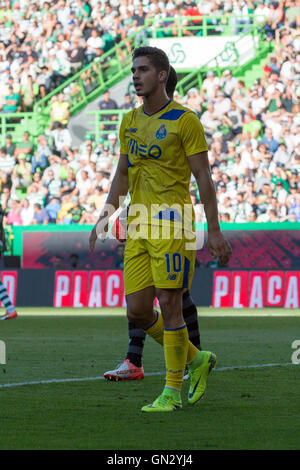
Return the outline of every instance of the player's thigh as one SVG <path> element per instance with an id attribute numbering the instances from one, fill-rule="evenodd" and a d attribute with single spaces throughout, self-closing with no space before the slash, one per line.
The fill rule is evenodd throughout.
<path id="1" fill-rule="evenodd" d="M 146 241 L 149 245 L 148 249 L 151 259 L 151 269 L 155 287 L 159 289 L 175 289 L 190 288 L 194 274 L 195 258 L 195 249 L 189 249 L 189 242 L 185 237 L 183 233 L 181 238 L 163 239 Z"/>
<path id="2" fill-rule="evenodd" d="M 151 270 L 151 263 L 149 254 L 145 248 L 143 239 L 133 239 L 128 236 L 126 243 L 124 255 L 124 276 L 125 296 L 141 290 L 147 287 L 153 286 L 153 280 Z"/>
<path id="3" fill-rule="evenodd" d="M 155 290 L 153 286 L 150 286 L 138 291 L 131 293 L 126 296 L 127 310 L 127 314 L 128 320 L 135 324 L 138 328 L 146 328 L 150 325 L 155 321 L 156 315 L 153 309 L 155 293 Z"/>

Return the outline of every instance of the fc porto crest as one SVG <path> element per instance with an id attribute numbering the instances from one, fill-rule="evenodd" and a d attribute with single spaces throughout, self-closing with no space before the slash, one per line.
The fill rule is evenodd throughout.
<path id="1" fill-rule="evenodd" d="M 166 128 L 164 124 L 163 123 L 157 131 L 156 134 L 156 138 L 159 140 L 161 140 L 165 138 L 167 134 L 167 132 Z"/>

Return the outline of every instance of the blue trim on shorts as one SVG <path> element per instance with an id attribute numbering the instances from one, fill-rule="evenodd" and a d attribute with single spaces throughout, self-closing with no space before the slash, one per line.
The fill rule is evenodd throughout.
<path id="1" fill-rule="evenodd" d="M 155 311 L 157 315 L 155 321 L 147 327 L 143 329 L 145 330 L 143 331 L 146 331 L 154 325 L 158 320 L 159 316 L 159 313 L 156 309 Z"/>
<path id="2" fill-rule="evenodd" d="M 190 267 L 190 261 L 189 259 L 185 257 L 184 268 L 183 279 L 183 283 L 182 287 L 184 288 L 188 288 L 189 275 Z"/>

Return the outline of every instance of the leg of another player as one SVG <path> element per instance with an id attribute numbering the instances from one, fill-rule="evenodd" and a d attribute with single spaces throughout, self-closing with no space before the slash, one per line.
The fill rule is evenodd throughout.
<path id="1" fill-rule="evenodd" d="M 0 320 L 5 320 L 17 318 L 17 313 L 10 299 L 6 288 L 4 284 L 0 281 L 0 300 L 4 306 L 6 310 L 6 314 L 2 316 L 1 315 Z"/>
<path id="2" fill-rule="evenodd" d="M 139 380 L 144 378 L 144 370 L 142 364 L 142 358 L 144 345 L 146 334 L 143 329 L 138 327 L 132 322 L 128 321 L 128 326 L 129 344 L 126 359 L 121 363 L 113 370 L 110 370 L 104 373 L 104 379 L 112 381 Z"/>
<path id="3" fill-rule="evenodd" d="M 182 312 L 183 318 L 187 326 L 189 338 L 193 345 L 197 347 L 197 349 L 201 350 L 200 332 L 198 320 L 198 313 L 197 308 L 192 298 L 189 290 L 185 289 L 182 296 Z"/>
<path id="4" fill-rule="evenodd" d="M 129 344 L 126 359 L 113 370 L 110 370 L 104 373 L 104 379 L 115 381 L 126 380 L 138 380 L 144 378 L 144 371 L 142 363 L 143 350 L 144 348 L 146 334 L 144 330 L 132 322 L 128 320 L 128 328 Z M 196 305 L 195 305 L 188 289 L 184 289 L 182 296 L 182 314 L 188 330 L 189 340 L 201 351 L 200 334 L 198 320 L 198 314 Z M 187 373 L 183 378 L 188 378 Z"/>

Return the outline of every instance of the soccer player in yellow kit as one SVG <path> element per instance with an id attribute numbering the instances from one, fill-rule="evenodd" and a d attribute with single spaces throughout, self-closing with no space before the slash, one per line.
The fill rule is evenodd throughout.
<path id="1" fill-rule="evenodd" d="M 112 381 L 139 380 L 144 378 L 144 369 L 142 363 L 143 349 L 144 349 L 146 334 L 142 328 L 138 328 L 134 323 L 128 321 L 128 331 L 129 341 L 126 359 L 113 370 L 109 370 L 104 373 L 104 379 Z M 188 330 L 189 339 L 199 350 L 203 349 L 201 345 L 200 334 L 198 319 L 198 312 L 188 289 L 184 289 L 182 296 L 182 314 Z M 125 242 L 126 238 L 127 216 L 129 207 L 126 207 L 116 221 L 115 226 L 111 229 L 119 241 Z M 178 81 L 177 75 L 175 69 L 170 65 L 169 73 L 166 85 L 166 91 L 169 98 L 173 99 L 174 92 Z M 184 378 L 188 378 L 187 370 L 186 368 Z"/>
<path id="2" fill-rule="evenodd" d="M 182 407 L 181 390 L 185 366 L 189 364 L 190 385 L 188 399 L 191 404 L 197 403 L 204 393 L 208 374 L 217 361 L 215 355 L 208 351 L 199 351 L 189 340 L 186 326 L 182 316 L 182 289 L 190 287 L 194 273 L 195 250 L 189 247 L 195 239 L 193 228 L 193 213 L 189 190 L 191 171 L 197 182 L 207 221 L 208 243 L 211 254 L 218 257 L 221 264 L 227 264 L 232 251 L 219 228 L 216 197 L 209 166 L 205 139 L 202 125 L 194 112 L 169 99 L 166 93 L 166 83 L 169 71 L 169 62 L 165 53 L 160 49 L 142 46 L 134 51 L 132 68 L 133 80 L 137 95 L 143 96 L 143 105 L 125 115 L 120 128 L 121 155 L 116 173 L 104 208 L 90 236 L 90 250 L 93 252 L 98 235 L 103 236 L 107 230 L 107 216 L 111 207 L 115 210 L 119 207 L 120 197 L 126 196 L 129 189 L 131 202 L 128 217 L 128 237 L 126 243 L 124 262 L 124 279 L 128 319 L 143 329 L 159 343 L 163 345 L 166 365 L 166 384 L 162 393 L 153 403 L 142 408 L 146 412 L 168 412 Z M 152 310 L 155 296 L 159 299 L 161 314 Z"/>

